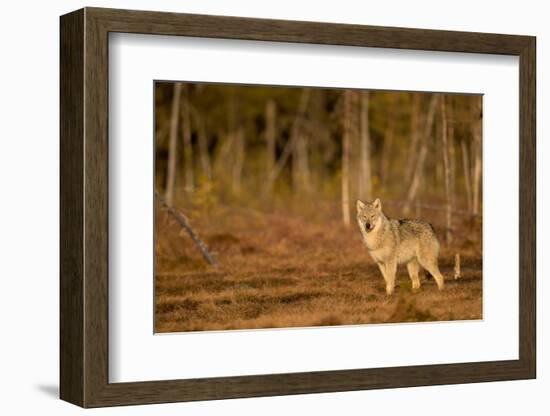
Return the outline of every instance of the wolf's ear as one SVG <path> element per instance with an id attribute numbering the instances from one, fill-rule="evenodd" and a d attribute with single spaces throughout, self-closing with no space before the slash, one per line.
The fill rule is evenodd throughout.
<path id="1" fill-rule="evenodd" d="M 379 198 L 377 198 L 372 204 L 373 207 L 379 211 L 383 210 L 382 209 L 382 204 Z"/>
<path id="2" fill-rule="evenodd" d="M 356 203 L 357 212 L 360 212 L 365 208 L 366 204 L 360 200 L 357 200 Z"/>

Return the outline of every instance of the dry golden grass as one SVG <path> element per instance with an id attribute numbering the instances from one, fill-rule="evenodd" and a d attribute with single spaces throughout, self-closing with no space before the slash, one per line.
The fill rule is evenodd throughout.
<path id="1" fill-rule="evenodd" d="M 257 213 L 250 210 L 219 210 L 215 215 L 209 215 L 208 219 L 192 218 L 193 224 L 223 265 L 219 270 L 206 265 L 190 240 L 163 211 L 157 209 L 156 282 L 156 332 L 169 332 L 359 324 L 482 319 L 481 227 L 479 223 L 458 223 L 454 247 L 443 247 L 439 266 L 446 277 L 446 288 L 440 293 L 431 277 L 423 278 L 421 290 L 413 292 L 405 267 L 399 266 L 396 292 L 391 297 L 385 294 L 383 278 L 361 242 L 355 224 L 347 230 L 334 215 L 323 222 L 306 217 Z M 462 279 L 453 281 L 454 252 L 462 254 Z"/>

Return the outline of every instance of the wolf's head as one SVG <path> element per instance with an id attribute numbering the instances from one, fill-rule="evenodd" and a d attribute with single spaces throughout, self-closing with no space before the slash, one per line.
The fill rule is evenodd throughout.
<path id="1" fill-rule="evenodd" d="M 382 209 L 382 205 L 381 200 L 377 198 L 374 202 L 370 203 L 357 200 L 356 204 L 357 212 L 357 221 L 360 229 L 368 233 L 377 228 L 381 221 L 383 217 Z"/>

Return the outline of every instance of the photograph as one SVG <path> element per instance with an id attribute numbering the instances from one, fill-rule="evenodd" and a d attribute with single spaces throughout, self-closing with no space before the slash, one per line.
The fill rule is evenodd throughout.
<path id="1" fill-rule="evenodd" d="M 158 80 L 154 82 L 154 238 L 154 333 L 271 329 L 474 320 L 483 320 L 483 176 L 483 95 L 445 92 L 372 90 L 302 86 L 254 85 Z"/>
<path id="2" fill-rule="evenodd" d="M 7 107 L 21 109 L 21 118 L 8 117 L 7 181 L 10 213 L 5 215 L 10 245 L 23 248 L 7 272 L 8 291 L 5 315 L 14 348 L 6 353 L 10 410 L 29 404 L 53 414 L 78 414 L 81 408 L 109 408 L 105 412 L 143 413 L 144 404 L 160 409 L 189 409 L 188 413 L 259 414 L 292 412 L 335 414 L 345 408 L 387 411 L 390 394 L 392 409 L 432 416 L 452 408 L 455 414 L 482 413 L 516 414 L 541 407 L 550 382 L 540 382 L 541 300 L 540 282 L 545 230 L 542 223 L 540 157 L 549 156 L 550 146 L 537 146 L 537 106 L 544 83 L 540 82 L 541 46 L 550 30 L 541 7 L 520 6 L 493 13 L 497 4 L 447 11 L 437 7 L 403 4 L 332 4 L 332 9 L 294 2 L 287 10 L 249 1 L 247 6 L 214 7 L 146 4 L 136 10 L 97 6 L 79 8 L 62 0 L 63 7 L 8 15 L 32 20 L 31 30 L 12 30 L 15 70 L 23 80 L 9 76 Z M 30 94 L 21 94 L 29 79 L 28 67 L 38 76 Z M 36 207 L 46 208 L 45 221 L 34 222 Z M 35 71 L 37 61 L 47 56 L 45 64 Z M 13 392 L 13 380 L 26 382 Z M 36 354 L 27 352 L 40 339 Z"/>

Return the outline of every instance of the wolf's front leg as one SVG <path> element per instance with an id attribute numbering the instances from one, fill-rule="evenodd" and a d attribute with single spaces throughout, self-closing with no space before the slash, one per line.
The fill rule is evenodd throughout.
<path id="1" fill-rule="evenodd" d="M 377 264 L 383 277 L 386 284 L 386 291 L 388 286 L 387 270 L 386 265 L 385 263 L 377 262 Z"/>
<path id="2" fill-rule="evenodd" d="M 397 262 L 395 261 L 390 261 L 385 264 L 385 268 L 386 292 L 389 295 L 393 294 L 395 286 L 396 271 L 397 267 Z"/>

